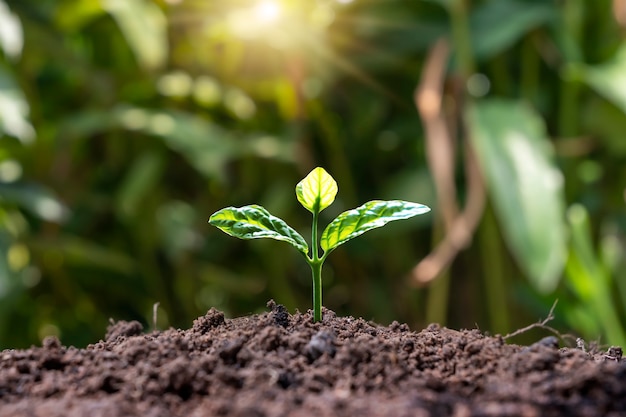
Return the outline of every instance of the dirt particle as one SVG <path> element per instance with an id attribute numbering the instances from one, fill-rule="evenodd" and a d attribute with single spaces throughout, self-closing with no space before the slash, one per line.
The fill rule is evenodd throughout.
<path id="1" fill-rule="evenodd" d="M 289 314 L 287 310 L 283 305 L 274 303 L 274 300 L 270 300 L 267 304 L 267 307 L 271 309 L 271 317 L 274 324 L 286 328 L 289 324 Z"/>
<path id="2" fill-rule="evenodd" d="M 194 320 L 192 329 L 196 332 L 203 334 L 208 332 L 212 329 L 222 325 L 225 323 L 225 318 L 224 313 L 212 307 L 205 315 Z"/>
<path id="3" fill-rule="evenodd" d="M 621 347 L 619 346 L 612 346 L 606 351 L 608 352 L 604 355 L 604 359 L 620 362 L 622 359 L 623 352 Z"/>
<path id="4" fill-rule="evenodd" d="M 239 338 L 235 340 L 227 340 L 223 341 L 219 349 L 219 357 L 227 364 L 233 364 L 237 362 L 237 355 L 241 350 L 244 344 L 243 338 Z"/>
<path id="5" fill-rule="evenodd" d="M 62 347 L 61 343 L 57 337 L 53 336 L 48 336 L 43 339 L 42 346 L 44 349 L 51 350 L 57 350 L 61 348 Z"/>
<path id="6" fill-rule="evenodd" d="M 286 371 L 288 372 L 281 372 L 278 376 L 276 382 L 281 388 L 286 389 L 295 384 L 296 383 L 296 379 L 293 373 Z"/>
<path id="7" fill-rule="evenodd" d="M 100 389 L 105 392 L 109 394 L 113 393 L 118 392 L 123 385 L 123 380 L 116 376 L 110 374 L 103 376 L 101 384 Z"/>
<path id="8" fill-rule="evenodd" d="M 410 331 L 409 327 L 408 325 L 404 323 L 400 323 L 396 321 L 394 321 L 390 324 L 389 328 L 393 331 L 402 333 Z"/>
<path id="9" fill-rule="evenodd" d="M 129 337 L 136 336 L 141 334 L 143 330 L 143 326 L 137 321 L 119 321 L 115 322 L 112 322 L 107 328 L 105 337 L 105 341 L 112 342 L 116 340 L 120 337 Z"/>
<path id="10" fill-rule="evenodd" d="M 431 332 L 438 332 L 441 330 L 441 326 L 439 324 L 435 323 L 431 323 L 426 327 L 426 331 Z"/>

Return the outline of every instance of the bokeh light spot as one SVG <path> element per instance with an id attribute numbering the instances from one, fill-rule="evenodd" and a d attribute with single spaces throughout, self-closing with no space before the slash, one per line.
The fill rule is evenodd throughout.
<path id="1" fill-rule="evenodd" d="M 486 75 L 479 73 L 475 73 L 468 78 L 467 83 L 467 89 L 470 95 L 477 97 L 482 97 L 486 95 L 489 91 L 491 86 L 490 81 Z"/>
<path id="2" fill-rule="evenodd" d="M 193 80 L 186 72 L 180 71 L 175 71 L 164 75 L 157 81 L 157 89 L 162 95 L 176 97 L 184 97 L 190 94 L 192 89 Z"/>
<path id="3" fill-rule="evenodd" d="M 150 128 L 155 134 L 164 136 L 170 134 L 174 130 L 175 126 L 175 121 L 170 115 L 163 113 L 153 115 L 150 121 Z"/>
<path id="4" fill-rule="evenodd" d="M 7 253 L 7 259 L 8 265 L 12 271 L 19 271 L 25 268 L 29 264 L 30 260 L 30 253 L 28 249 L 25 245 L 19 243 L 11 245 Z"/>
<path id="5" fill-rule="evenodd" d="M 193 98 L 198 104 L 206 106 L 211 106 L 219 103 L 222 97 L 222 89 L 219 83 L 214 78 L 207 76 L 200 76 L 195 80 L 193 90 Z"/>
<path id="6" fill-rule="evenodd" d="M 19 179 L 22 175 L 22 168 L 21 164 L 17 161 L 12 159 L 9 159 L 4 161 L 0 162 L 0 181 L 6 183 L 14 182 Z"/>
<path id="7" fill-rule="evenodd" d="M 259 21 L 259 22 L 267 24 L 276 22 L 280 17 L 282 13 L 282 9 L 278 3 L 274 1 L 263 1 L 256 6 L 255 10 L 255 14 Z"/>
<path id="8" fill-rule="evenodd" d="M 256 112 L 256 106 L 251 98 L 239 89 L 232 88 L 228 90 L 225 96 L 225 106 L 237 117 L 244 120 L 252 117 Z"/>

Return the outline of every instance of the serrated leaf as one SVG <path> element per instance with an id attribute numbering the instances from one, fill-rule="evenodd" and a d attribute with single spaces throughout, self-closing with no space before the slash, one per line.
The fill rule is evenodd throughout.
<path id="1" fill-rule="evenodd" d="M 306 255 L 308 252 L 308 245 L 302 236 L 281 219 L 270 214 L 264 207 L 257 205 L 250 205 L 239 208 L 229 207 L 220 210 L 213 214 L 209 219 L 210 224 L 217 227 L 224 232 L 234 237 L 247 240 L 252 239 L 269 238 L 289 243 L 298 250 Z"/>
<path id="2" fill-rule="evenodd" d="M 302 180 L 296 185 L 296 195 L 298 200 L 305 208 L 313 213 L 319 213 L 334 202 L 338 189 L 337 184 L 331 175 L 326 172 L 323 168 L 318 167 L 313 170 Z"/>
<path id="3" fill-rule="evenodd" d="M 430 208 L 421 204 L 397 200 L 385 201 L 375 200 L 368 202 L 357 208 L 342 213 L 328 225 L 322 234 L 320 244 L 324 252 L 328 253 L 340 245 L 372 229 L 381 227 L 390 222 L 396 220 L 407 219 L 430 211 Z"/>

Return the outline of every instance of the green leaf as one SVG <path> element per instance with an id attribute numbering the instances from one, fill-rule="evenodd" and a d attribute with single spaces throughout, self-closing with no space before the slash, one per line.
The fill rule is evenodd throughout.
<path id="1" fill-rule="evenodd" d="M 520 102 L 494 99 L 481 101 L 470 106 L 466 115 L 471 135 L 472 144 L 477 154 L 506 243 L 530 279 L 535 288 L 546 293 L 555 289 L 564 266 L 567 249 L 564 215 L 563 176 L 552 159 L 552 150 L 542 119 L 530 108 Z"/>
<path id="2" fill-rule="evenodd" d="M 0 0 L 0 50 L 4 51 L 6 56 L 13 59 L 18 58 L 21 54 L 23 46 L 23 30 L 21 22 L 17 16 L 12 13 L 5 1 Z"/>
<path id="3" fill-rule="evenodd" d="M 225 178 L 226 165 L 233 159 L 251 155 L 291 162 L 293 162 L 293 143 L 261 133 L 244 135 L 234 133 L 207 119 L 184 111 L 168 110 L 159 111 L 122 104 L 110 109 L 87 110 L 73 114 L 61 124 L 62 136 L 76 140 L 83 140 L 97 134 L 120 128 L 147 135 L 153 135 L 159 137 L 167 147 L 183 156 L 203 176 L 220 180 Z"/>
<path id="4" fill-rule="evenodd" d="M 62 222 L 69 216 L 69 210 L 61 201 L 57 199 L 53 192 L 39 184 L 22 182 L 15 182 L 11 183 L 0 183 L 0 203 L 11 203 L 28 211 L 41 219 L 52 222 Z"/>
<path id="5" fill-rule="evenodd" d="M 30 110 L 29 104 L 23 92 L 10 72 L 0 64 L 0 141 L 4 133 L 13 136 L 24 143 L 31 143 L 35 138 L 35 131 L 28 118 Z"/>
<path id="6" fill-rule="evenodd" d="M 318 167 L 313 170 L 302 180 L 296 186 L 296 195 L 298 200 L 305 208 L 313 213 L 319 213 L 334 202 L 338 189 L 337 184 L 331 175 L 326 172 L 323 168 Z"/>
<path id="7" fill-rule="evenodd" d="M 626 42 L 624 42 L 618 50 L 614 58 L 602 64 L 595 66 L 570 67 L 570 71 L 573 76 L 580 75 L 587 84 L 599 94 L 617 106 L 626 114 L 626 88 L 622 88 L 626 83 Z"/>
<path id="8" fill-rule="evenodd" d="M 11 291 L 15 284 L 15 274 L 10 267 L 7 255 L 11 246 L 13 239 L 9 234 L 0 228 L 0 300 L 3 300 Z"/>
<path id="9" fill-rule="evenodd" d="M 154 2 L 143 0 L 102 0 L 102 6 L 115 20 L 129 45 L 135 54 L 139 62 L 144 68 L 153 69 L 163 66 L 167 58 L 168 50 L 167 21 L 163 12 Z"/>
<path id="10" fill-rule="evenodd" d="M 308 245 L 302 236 L 288 225 L 281 219 L 272 215 L 264 208 L 258 205 L 250 205 L 239 208 L 231 207 L 224 208 L 211 215 L 209 221 L 210 224 L 217 227 L 224 232 L 235 237 L 246 240 L 250 239 L 267 238 L 288 242 L 298 250 L 306 255 L 308 252 Z"/>
<path id="11" fill-rule="evenodd" d="M 126 219 L 132 219 L 140 213 L 140 208 L 154 188 L 157 187 L 165 166 L 165 158 L 161 152 L 153 150 L 140 154 L 135 160 L 130 168 L 128 173 L 118 189 L 117 196 L 116 207 L 120 216 Z"/>
<path id="12" fill-rule="evenodd" d="M 430 208 L 421 204 L 397 200 L 387 201 L 376 200 L 368 202 L 357 208 L 342 213 L 328 225 L 322 234 L 320 244 L 322 248 L 325 252 L 329 252 L 344 243 L 372 229 L 381 227 L 390 222 L 396 220 L 407 219 L 430 211 Z"/>
<path id="13" fill-rule="evenodd" d="M 471 15 L 470 20 L 474 53 L 479 60 L 487 60 L 511 47 L 529 32 L 556 19 L 558 15 L 558 8 L 550 2 L 531 2 L 515 0 L 499 0 L 486 2 L 480 6 L 477 6 Z"/>
<path id="14" fill-rule="evenodd" d="M 93 268 L 93 270 L 104 270 L 133 277 L 137 275 L 138 261 L 125 251 L 112 248 L 106 245 L 102 245 L 88 239 L 72 235 L 61 235 L 49 238 L 33 238 L 25 242 L 38 259 L 44 258 L 57 259 L 62 259 L 64 266 L 74 266 L 88 268 Z"/>

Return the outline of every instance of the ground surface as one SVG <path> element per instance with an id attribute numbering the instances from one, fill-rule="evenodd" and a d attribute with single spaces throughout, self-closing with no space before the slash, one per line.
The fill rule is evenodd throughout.
<path id="1" fill-rule="evenodd" d="M 83 349 L 62 346 L 54 337 L 44 340 L 43 346 L 26 350 L 7 350 L 0 352 L 0 416 L 30 417 L 213 416 L 259 417 L 266 416 L 383 416 L 387 417 L 452 416 L 626 416 L 626 361 L 622 361 L 619 349 L 590 355 L 577 348 L 559 348 L 557 338 L 549 337 L 527 347 L 506 344 L 501 338 L 487 337 L 477 330 L 456 331 L 432 325 L 420 332 L 410 331 L 406 325 L 398 324 L 382 327 L 351 317 L 336 317 L 332 311 L 325 310 L 323 323 L 313 323 L 310 314 L 289 315 L 283 308 L 270 302 L 268 314 L 225 320 L 223 313 L 213 309 L 194 321 L 192 329 L 159 331 L 145 334 L 138 322 L 118 322 L 110 327 L 104 340 Z"/>

